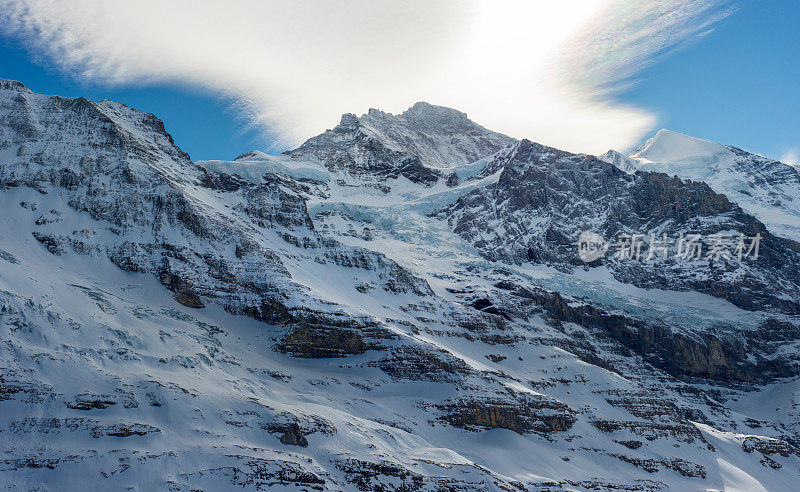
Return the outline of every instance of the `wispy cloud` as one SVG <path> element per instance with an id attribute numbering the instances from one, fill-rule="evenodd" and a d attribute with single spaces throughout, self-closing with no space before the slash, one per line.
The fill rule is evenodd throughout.
<path id="1" fill-rule="evenodd" d="M 607 2 L 581 33 L 565 46 L 562 59 L 565 77 L 571 79 L 572 83 L 586 87 L 601 94 L 614 94 L 626 88 L 633 82 L 632 78 L 645 67 L 710 33 L 716 23 L 735 12 L 735 4 L 730 0 L 612 0 Z"/>
<path id="2" fill-rule="evenodd" d="M 402 2 L 387 0 L 310 1 L 282 0 L 222 2 L 179 0 L 166 1 L 74 0 L 0 0 L 0 18 L 5 34 L 25 39 L 31 48 L 74 76 L 106 84 L 190 83 L 233 98 L 255 123 L 288 146 L 334 125 L 343 112 L 362 112 L 373 106 L 397 113 L 418 100 L 456 107 L 487 127 L 574 151 L 598 153 L 610 147 L 624 148 L 639 140 L 655 123 L 654 114 L 616 101 L 612 90 L 656 57 L 703 34 L 726 13 L 715 0 L 662 1 L 568 0 L 557 2 L 531 2 L 523 0 L 409 0 Z"/>
<path id="3" fill-rule="evenodd" d="M 800 148 L 794 147 L 785 151 L 781 156 L 779 160 L 784 163 L 794 166 L 800 166 Z"/>

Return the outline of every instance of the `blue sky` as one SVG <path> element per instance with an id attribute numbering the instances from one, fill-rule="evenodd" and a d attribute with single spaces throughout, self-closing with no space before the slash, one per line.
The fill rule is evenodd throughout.
<path id="1" fill-rule="evenodd" d="M 747 0 L 736 3 L 737 11 L 714 25 L 713 31 L 634 74 L 636 84 L 613 97 L 613 102 L 637 107 L 655 115 L 655 121 L 648 120 L 646 131 L 639 125 L 635 140 L 610 139 L 606 148 L 632 144 L 663 127 L 694 136 L 736 146 L 771 157 L 793 159 L 800 148 L 800 49 L 797 27 L 800 23 L 800 2 L 780 0 Z M 37 92 L 70 96 L 82 95 L 94 100 L 109 98 L 160 116 L 178 144 L 195 159 L 229 159 L 255 148 L 271 152 L 283 150 L 288 144 L 270 135 L 270 125 L 255 126 L 231 105 L 237 94 L 226 97 L 220 88 L 227 84 L 194 83 L 190 76 L 183 82 L 159 82 L 156 76 L 146 83 L 135 78 L 109 81 L 109 77 L 85 77 L 72 66 L 58 65 L 47 52 L 24 36 L 0 36 L 0 77 L 20 80 Z M 512 134 L 556 146 L 570 140 L 541 132 L 534 126 Z M 478 122 L 502 131 L 503 117 L 512 119 L 508 112 L 495 116 L 491 124 L 469 112 Z M 379 100 L 369 105 L 396 112 L 405 101 L 394 101 L 385 108 Z M 329 111 L 321 119 L 326 128 L 335 125 L 336 120 Z M 563 132 L 588 132 L 581 127 L 565 125 Z M 308 108 L 288 106 L 283 113 L 301 113 Z M 425 97 L 431 102 L 460 107 L 457 103 Z M 344 110 L 358 113 L 366 109 L 359 106 Z M 163 80 L 181 80 L 180 76 L 171 75 Z M 259 56 L 253 49 L 243 56 Z M 307 129 L 302 137 L 311 137 Z"/>
<path id="2" fill-rule="evenodd" d="M 230 101 L 209 91 L 183 84 L 131 86 L 114 86 L 106 84 L 93 84 L 53 68 L 48 68 L 48 60 L 32 56 L 17 40 L 0 37 L 0 78 L 19 80 L 38 93 L 66 96 L 83 96 L 95 101 L 110 99 L 120 101 L 131 107 L 154 114 L 162 119 L 178 145 L 195 160 L 220 159 L 230 160 L 239 155 L 256 148 L 271 151 L 284 150 L 272 147 L 269 138 L 249 124 L 247 119 L 237 114 Z"/>
<path id="3" fill-rule="evenodd" d="M 739 147 L 757 153 L 777 158 L 800 147 L 800 2 L 781 0 L 740 1 L 737 13 L 718 23 L 714 31 L 692 46 L 639 73 L 640 83 L 621 95 L 622 99 L 650 109 L 659 116 L 659 126 L 697 137 Z"/>

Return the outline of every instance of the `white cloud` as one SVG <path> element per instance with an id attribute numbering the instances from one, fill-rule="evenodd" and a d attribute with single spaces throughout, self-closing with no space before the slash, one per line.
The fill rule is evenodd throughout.
<path id="1" fill-rule="evenodd" d="M 573 83 L 603 94 L 613 94 L 627 87 L 636 73 L 663 57 L 710 33 L 716 23 L 734 12 L 731 0 L 614 0 L 605 3 L 603 7 L 572 41 L 566 45 L 562 58 L 565 77 L 571 78 Z"/>
<path id="2" fill-rule="evenodd" d="M 800 166 L 800 148 L 795 147 L 790 149 L 783 153 L 779 160 L 781 162 L 794 166 Z"/>
<path id="3" fill-rule="evenodd" d="M 268 1 L 113 0 L 0 0 L 0 18 L 7 34 L 22 37 L 62 69 L 81 78 L 113 84 L 177 82 L 193 84 L 234 98 L 253 120 L 289 146 L 336 124 L 342 112 L 362 113 L 372 106 L 398 113 L 418 100 L 459 108 L 483 126 L 569 150 L 596 153 L 632 145 L 656 124 L 654 114 L 615 101 L 609 87 L 628 79 L 654 56 L 703 33 L 718 16 L 715 0 L 675 0 L 635 2 L 616 0 L 564 0 L 557 2 L 514 0 L 428 0 Z"/>

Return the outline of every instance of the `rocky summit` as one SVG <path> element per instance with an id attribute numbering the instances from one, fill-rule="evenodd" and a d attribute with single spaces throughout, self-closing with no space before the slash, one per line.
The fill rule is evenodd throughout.
<path id="1" fill-rule="evenodd" d="M 338 126 L 278 156 L 251 151 L 231 161 L 194 161 L 177 146 L 159 119 L 116 102 L 37 95 L 19 82 L 2 80 L 0 84 L 0 206 L 0 486 L 13 490 L 101 489 L 112 490 L 507 490 L 794 490 L 800 470 L 800 250 L 793 227 L 797 170 L 743 151 L 663 131 L 627 156 L 613 151 L 600 157 L 574 154 L 487 130 L 456 110 L 419 102 L 399 116 L 372 109 L 365 116 L 344 115 Z M 579 237 L 590 230 L 601 253 L 587 260 L 579 254 Z M 710 249 L 709 237 L 732 242 L 726 251 Z"/>

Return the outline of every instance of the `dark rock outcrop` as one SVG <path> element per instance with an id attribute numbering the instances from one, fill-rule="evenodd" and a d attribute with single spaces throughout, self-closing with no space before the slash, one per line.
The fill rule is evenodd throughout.
<path id="1" fill-rule="evenodd" d="M 362 354 L 368 350 L 376 350 L 382 348 L 380 341 L 394 338 L 389 332 L 370 320 L 360 320 L 342 315 L 299 311 L 292 315 L 292 319 L 289 324 L 290 328 L 279 343 L 275 347 L 278 351 L 295 357 L 310 358 L 320 358 L 341 357 Z"/>
<path id="2" fill-rule="evenodd" d="M 442 420 L 453 426 L 468 429 L 486 429 L 501 428 L 508 429 L 521 434 L 532 432 L 543 433 L 549 433 L 569 430 L 575 422 L 574 412 L 566 405 L 556 400 L 543 397 L 535 397 L 531 395 L 512 395 L 506 399 L 479 399 L 452 401 L 437 405 L 438 410 L 445 412 Z"/>

